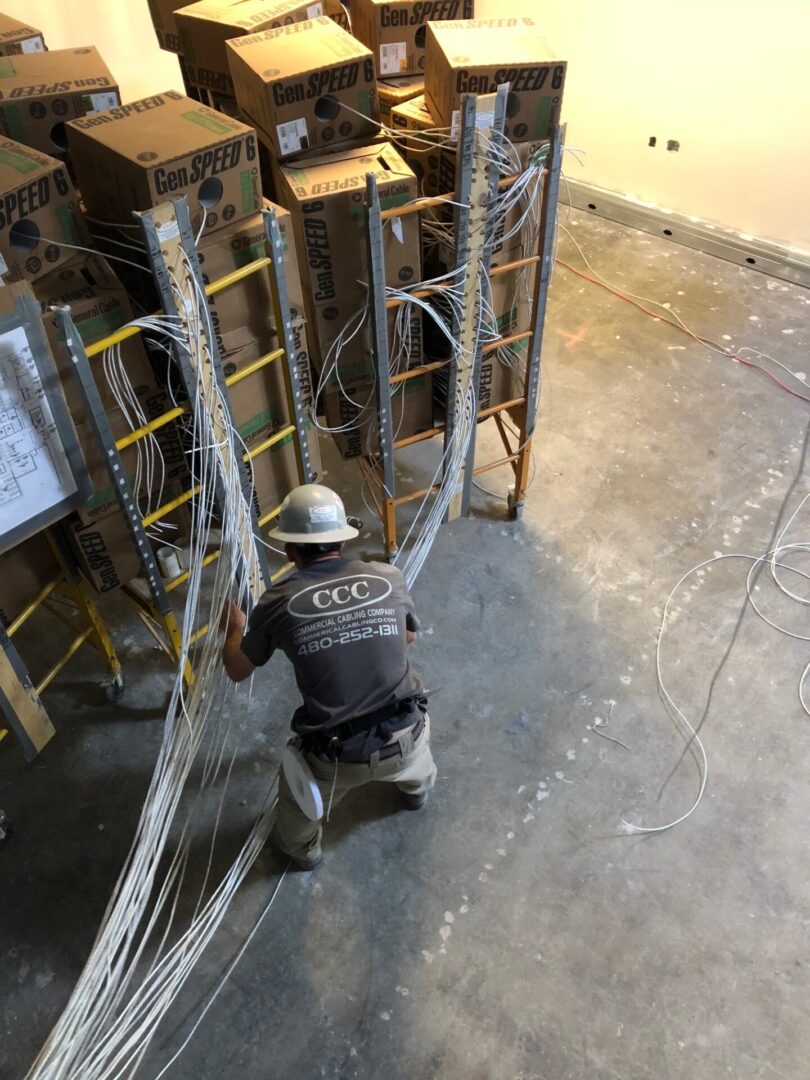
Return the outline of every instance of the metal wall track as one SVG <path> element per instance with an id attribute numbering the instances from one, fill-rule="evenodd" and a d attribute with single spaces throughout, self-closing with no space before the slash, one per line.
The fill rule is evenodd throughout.
<path id="1" fill-rule="evenodd" d="M 810 289 L 810 255 L 769 241 L 753 237 L 676 212 L 642 204 L 626 196 L 569 178 L 563 187 L 562 200 L 577 208 L 723 259 Z"/>

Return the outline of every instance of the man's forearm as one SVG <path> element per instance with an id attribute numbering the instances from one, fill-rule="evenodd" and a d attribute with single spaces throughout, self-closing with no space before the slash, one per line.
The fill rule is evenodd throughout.
<path id="1" fill-rule="evenodd" d="M 255 671 L 255 666 L 241 650 L 243 631 L 242 627 L 233 626 L 228 629 L 222 651 L 222 659 L 226 672 L 231 680 L 235 682 L 240 682 L 248 678 Z"/>

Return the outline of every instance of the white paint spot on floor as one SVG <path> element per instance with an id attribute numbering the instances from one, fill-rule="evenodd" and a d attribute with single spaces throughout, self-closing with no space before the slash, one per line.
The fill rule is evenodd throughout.
<path id="1" fill-rule="evenodd" d="M 507 840 L 511 840 L 515 838 L 515 834 L 512 830 L 506 834 L 506 838 Z"/>
<path id="2" fill-rule="evenodd" d="M 668 346 L 666 351 L 685 351 L 686 347 L 682 345 L 676 346 Z"/>
<path id="3" fill-rule="evenodd" d="M 722 339 L 726 341 L 731 341 L 732 339 L 731 335 L 726 334 L 722 334 Z"/>
<path id="4" fill-rule="evenodd" d="M 556 779 L 563 782 L 571 784 L 574 782 L 567 779 L 562 771 L 556 771 L 555 774 Z"/>
<path id="5" fill-rule="evenodd" d="M 422 950 L 421 954 L 426 962 L 426 963 L 431 964 L 433 963 L 434 957 L 430 951 L 426 950 Z"/>
<path id="6" fill-rule="evenodd" d="M 401 986 L 396 986 L 396 990 L 401 996 L 406 997 L 409 995 L 409 989 L 405 987 Z"/>
<path id="7" fill-rule="evenodd" d="M 497 848 L 499 849 L 496 849 L 496 854 L 501 857 L 505 857 L 507 853 L 505 849 L 501 848 Z"/>
<path id="8" fill-rule="evenodd" d="M 443 941 L 446 942 L 452 934 L 452 930 L 449 925 L 445 925 L 439 928 L 439 934 Z"/>
<path id="9" fill-rule="evenodd" d="M 628 686 L 632 683 L 632 677 L 627 675 L 620 676 L 620 681 L 623 685 Z"/>
<path id="10" fill-rule="evenodd" d="M 581 741 L 582 741 L 583 744 L 587 744 L 589 742 L 589 738 L 587 737 L 583 737 Z"/>
<path id="11" fill-rule="evenodd" d="M 467 914 L 469 910 L 469 906 L 465 902 L 459 909 L 459 915 L 463 915 Z"/>
<path id="12" fill-rule="evenodd" d="M 791 328 L 783 328 L 781 331 L 782 334 L 787 335 L 792 335 L 795 333 L 795 329 Z"/>
<path id="13" fill-rule="evenodd" d="M 535 797 L 537 802 L 541 802 L 550 797 L 550 792 L 546 790 L 538 790 Z"/>
<path id="14" fill-rule="evenodd" d="M 576 759 L 576 751 L 573 749 L 568 749 L 566 752 L 566 756 L 569 761 L 572 761 Z"/>
<path id="15" fill-rule="evenodd" d="M 455 917 L 453 913 L 449 910 L 444 912 L 444 916 L 445 922 L 451 924 L 455 921 Z"/>
<path id="16" fill-rule="evenodd" d="M 486 873 L 482 871 L 478 876 L 478 880 L 484 883 L 489 882 L 489 877 Z"/>
<path id="17" fill-rule="evenodd" d="M 380 1014 L 380 1019 L 386 1022 L 390 1021 L 391 1017 L 390 1012 L 386 1011 L 382 1011 Z"/>
<path id="18" fill-rule="evenodd" d="M 524 816 L 523 821 L 524 824 L 528 823 L 533 820 L 534 820 L 535 816 L 533 813 L 529 812 Z"/>
<path id="19" fill-rule="evenodd" d="M 749 321 L 755 322 L 759 322 L 760 321 L 759 316 L 755 315 L 751 315 L 748 317 Z"/>
<path id="20" fill-rule="evenodd" d="M 540 781 L 537 786 L 541 789 L 545 789 L 549 786 L 548 785 L 545 781 Z"/>
<path id="21" fill-rule="evenodd" d="M 526 785 L 521 785 L 517 790 L 517 794 L 519 795 L 523 793 L 526 789 Z"/>

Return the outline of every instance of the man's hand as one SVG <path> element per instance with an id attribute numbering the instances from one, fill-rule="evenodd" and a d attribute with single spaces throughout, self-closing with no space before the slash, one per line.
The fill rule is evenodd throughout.
<path id="1" fill-rule="evenodd" d="M 229 601 L 224 605 L 219 622 L 219 629 L 229 634 L 238 632 L 242 636 L 247 621 L 245 615 L 235 602 Z"/>
<path id="2" fill-rule="evenodd" d="M 240 682 L 249 677 L 255 669 L 253 664 L 241 650 L 241 644 L 247 621 L 246 616 L 236 604 L 231 601 L 224 606 L 220 619 L 220 629 L 225 632 L 225 639 L 222 651 L 222 659 L 227 675 L 235 682 Z"/>

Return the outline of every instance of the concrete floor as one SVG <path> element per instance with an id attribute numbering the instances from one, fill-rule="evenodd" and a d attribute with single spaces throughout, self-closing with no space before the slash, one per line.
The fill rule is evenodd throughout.
<path id="1" fill-rule="evenodd" d="M 808 841 L 810 730 L 795 693 L 807 650 L 746 613 L 723 664 L 743 603 L 744 563 L 717 563 L 678 590 L 663 662 L 670 688 L 691 718 L 698 718 L 714 686 L 704 731 L 711 772 L 706 797 L 693 818 L 666 834 L 646 838 L 621 834 L 620 817 L 660 825 L 685 811 L 697 790 L 695 764 L 687 757 L 659 799 L 659 789 L 684 747 L 656 696 L 655 642 L 663 602 L 683 571 L 716 553 L 763 551 L 787 500 L 791 509 L 806 491 L 803 448 L 808 409 L 759 375 L 707 350 L 559 268 L 550 304 L 536 479 L 523 523 L 507 523 L 504 501 L 476 492 L 474 517 L 444 528 L 415 591 L 426 630 L 414 653 L 429 685 L 442 687 L 431 708 L 440 782 L 428 809 L 418 816 L 400 813 L 392 791 L 368 789 L 342 804 L 327 832 L 325 863 L 315 875 L 290 875 L 241 964 L 169 1077 L 279 1080 L 331 1078 L 485 1080 L 801 1078 L 810 1059 Z M 81 967 L 131 837 L 156 751 L 169 674 L 131 619 L 118 636 L 129 688 L 118 706 L 99 704 L 94 659 L 78 658 L 47 698 L 59 734 L 38 762 L 26 767 L 7 740 L 0 754 L 0 803 L 16 821 L 14 840 L 0 852 L 0 1077 L 20 1078 L 60 1012 Z M 599 270 L 632 291 L 668 302 L 701 332 L 738 346 L 754 345 L 801 369 L 810 337 L 810 300 L 806 291 L 574 212 L 567 223 Z M 239 847 L 266 787 L 297 696 L 285 662 L 275 658 L 237 714 L 242 738 L 215 862 L 223 867 Z M 140 1075 L 152 1078 L 178 1045 L 278 880 L 274 861 L 262 855 L 190 985 L 169 1013 Z M 759 597 L 769 613 L 801 631 L 800 611 L 789 610 L 763 580 Z M 357 474 L 331 459 L 330 480 L 351 498 Z M 616 701 L 608 732 L 630 749 L 607 742 L 591 726 Z M 419 483 L 428 451 L 403 462 L 403 473 Z M 495 433 L 484 429 L 481 452 L 500 453 Z M 576 262 L 576 252 L 563 235 L 559 254 Z M 489 487 L 506 488 L 501 472 L 482 478 Z M 203 872 L 205 836 L 192 872 Z"/>

